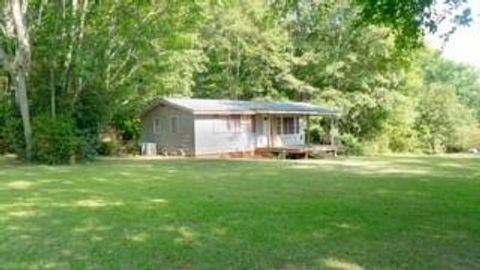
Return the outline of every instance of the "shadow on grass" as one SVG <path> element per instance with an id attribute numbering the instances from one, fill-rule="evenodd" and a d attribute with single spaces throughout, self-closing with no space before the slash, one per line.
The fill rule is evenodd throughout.
<path id="1" fill-rule="evenodd" d="M 0 176 L 0 263 L 5 268 L 32 268 L 163 269 L 167 268 L 221 269 L 230 268 L 253 269 L 360 269 L 383 268 L 426 269 L 473 268 L 480 263 L 478 243 L 480 239 L 478 205 L 479 180 L 472 176 L 480 172 L 475 159 L 423 158 L 375 158 L 310 161 L 245 161 L 191 160 L 124 162 L 102 162 L 68 167 L 8 165 Z"/>

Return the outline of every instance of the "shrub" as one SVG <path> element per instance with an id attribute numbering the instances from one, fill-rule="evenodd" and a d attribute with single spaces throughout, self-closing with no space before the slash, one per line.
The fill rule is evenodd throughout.
<path id="1" fill-rule="evenodd" d="M 124 136 L 125 134 L 125 130 L 119 130 L 114 127 L 110 127 L 105 129 L 103 133 L 100 136 L 99 144 L 97 148 L 98 154 L 104 156 L 111 156 L 132 155 L 139 154 L 140 150 L 139 144 L 137 138 L 130 137 L 127 140 Z"/>
<path id="2" fill-rule="evenodd" d="M 111 127 L 115 129 L 119 135 L 119 139 L 122 139 L 124 141 L 131 141 L 136 142 L 139 140 L 141 131 L 141 121 L 137 118 L 138 113 L 135 111 L 130 110 L 130 111 L 123 112 L 115 115 L 112 120 Z"/>
<path id="3" fill-rule="evenodd" d="M 99 145 L 98 150 L 98 154 L 101 156 L 108 156 L 117 155 L 118 153 L 116 146 L 118 146 L 112 142 L 101 142 Z"/>
<path id="4" fill-rule="evenodd" d="M 8 140 L 8 130 L 7 130 L 5 121 L 2 121 L 3 119 L 0 119 L 0 155 L 10 152 L 11 148 L 10 145 L 11 145 Z"/>
<path id="5" fill-rule="evenodd" d="M 363 145 L 362 144 L 354 135 L 350 134 L 346 133 L 348 134 L 343 134 L 339 136 L 339 138 L 341 145 L 341 149 L 340 147 L 339 152 L 340 154 L 349 155 L 363 155 L 364 153 Z"/>
<path id="6" fill-rule="evenodd" d="M 15 143 L 11 138 L 15 138 L 12 134 L 12 132 L 15 132 L 17 128 L 17 119 L 14 118 L 11 103 L 6 95 L 4 97 L 0 92 L 0 154 L 10 153 L 15 151 Z M 19 129 L 20 133 L 23 130 Z"/>
<path id="7" fill-rule="evenodd" d="M 466 152 L 472 149 L 480 148 L 480 129 L 476 126 L 470 125 L 472 126 L 466 126 L 462 127 L 457 130 L 457 138 L 454 144 L 447 145 L 447 152 Z"/>
<path id="8" fill-rule="evenodd" d="M 23 126 L 20 117 L 10 116 L 5 122 L 3 138 L 5 147 L 5 152 L 9 152 L 16 153 L 22 159 L 25 155 L 25 146 L 23 130 Z"/>
<path id="9" fill-rule="evenodd" d="M 456 95 L 455 90 L 451 86 L 439 84 L 433 84 L 422 93 L 418 108 L 419 113 L 416 123 L 416 127 L 422 147 L 428 153 L 459 152 L 468 150 L 475 142 L 471 140 L 477 132 L 477 123 L 472 111 L 461 104 Z"/>
<path id="10" fill-rule="evenodd" d="M 122 153 L 130 155 L 135 155 L 140 154 L 140 147 L 138 143 L 136 142 L 128 142 L 124 145 Z"/>
<path id="11" fill-rule="evenodd" d="M 389 146 L 389 138 L 383 134 L 382 135 L 377 137 L 373 140 L 365 142 L 362 146 L 362 154 L 369 155 L 381 155 L 393 153 Z"/>
<path id="12" fill-rule="evenodd" d="M 98 136 L 97 138 L 96 134 L 91 134 L 87 131 L 78 131 L 77 129 L 77 143 L 75 151 L 76 155 L 76 159 L 84 161 L 85 160 L 89 161 L 94 160 L 97 155 L 98 155 L 97 150 L 99 143 Z"/>
<path id="13" fill-rule="evenodd" d="M 112 156 L 119 155 L 121 152 L 122 141 L 118 131 L 114 128 L 107 128 L 100 136 L 100 142 L 97 150 L 99 155 L 108 156 Z"/>
<path id="14" fill-rule="evenodd" d="M 41 115 L 34 118 L 32 123 L 33 137 L 33 151 L 32 156 L 33 160 L 41 163 L 52 164 L 61 164 L 70 163 L 74 161 L 76 151 L 78 148 L 78 141 L 75 131 L 73 119 L 69 116 L 64 115 L 53 118 L 47 115 Z"/>

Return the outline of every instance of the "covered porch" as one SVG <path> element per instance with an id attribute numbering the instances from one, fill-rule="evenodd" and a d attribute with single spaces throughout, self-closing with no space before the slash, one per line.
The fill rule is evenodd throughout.
<path id="1" fill-rule="evenodd" d="M 329 154 L 336 156 L 337 152 L 336 135 L 336 120 L 338 116 L 338 112 L 326 112 L 324 113 L 314 112 L 307 114 L 301 114 L 289 113 L 285 114 L 279 113 L 262 114 L 254 117 L 254 131 L 256 135 L 256 152 L 260 155 L 272 155 L 287 158 L 287 156 L 298 157 L 303 157 L 307 158 L 324 154 Z M 329 131 L 328 138 L 321 144 L 313 144 L 310 137 L 311 125 L 311 117 L 323 117 L 329 121 Z"/>
<path id="2" fill-rule="evenodd" d="M 335 157 L 337 156 L 337 145 L 323 145 L 318 144 L 314 145 L 295 145 L 279 147 L 261 148 L 256 149 L 259 155 L 274 155 L 283 159 L 285 159 L 288 157 L 302 157 L 307 159 L 313 156 L 314 157 L 322 156 L 326 154 Z"/>

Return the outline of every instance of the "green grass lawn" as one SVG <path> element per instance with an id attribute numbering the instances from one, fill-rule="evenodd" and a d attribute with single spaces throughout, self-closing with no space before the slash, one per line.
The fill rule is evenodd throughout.
<path id="1" fill-rule="evenodd" d="M 26 166 L 7 159 L 0 159 L 0 269 L 293 269 L 480 269 L 480 159 L 463 157 L 383 157 L 379 158 L 356 158 L 316 161 L 218 161 L 196 160 L 142 161 L 106 161 L 74 166 Z"/>

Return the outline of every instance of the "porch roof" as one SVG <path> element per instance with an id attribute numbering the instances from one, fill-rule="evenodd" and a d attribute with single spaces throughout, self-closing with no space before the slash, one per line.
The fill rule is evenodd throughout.
<path id="1" fill-rule="evenodd" d="M 318 107 L 308 103 L 292 102 L 255 101 L 208 99 L 196 99 L 174 98 L 165 98 L 161 100 L 166 103 L 181 109 L 187 110 L 197 115 L 222 114 L 243 114 L 247 115 L 262 114 L 279 114 L 302 115 L 335 116 L 339 114 L 339 111 Z"/>

